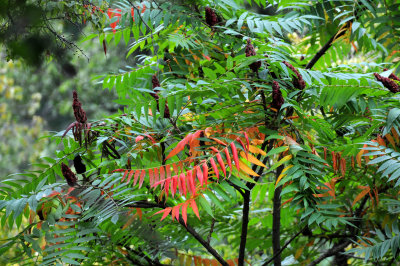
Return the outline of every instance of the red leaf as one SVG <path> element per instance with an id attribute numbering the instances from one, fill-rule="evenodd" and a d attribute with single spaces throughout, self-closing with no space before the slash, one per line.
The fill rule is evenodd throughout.
<path id="1" fill-rule="evenodd" d="M 229 177 L 230 176 L 233 170 L 232 165 L 231 159 L 229 153 L 228 149 L 226 147 L 224 150 L 227 162 L 230 168 L 230 173 Z"/>
<path id="2" fill-rule="evenodd" d="M 219 171 L 215 162 L 213 158 L 211 156 L 210 161 L 211 165 L 215 174 L 216 174 L 217 179 L 219 179 Z"/>
<path id="3" fill-rule="evenodd" d="M 121 180 L 122 183 L 125 179 L 128 173 L 128 170 L 125 170 L 123 177 Z M 115 172 L 115 171 L 116 170 L 112 171 Z M 122 169 L 121 168 L 121 170 L 122 170 Z M 128 181 L 128 183 L 129 183 L 129 182 Z"/>
<path id="4" fill-rule="evenodd" d="M 154 182 L 158 182 L 159 181 L 159 177 L 158 168 L 154 168 Z"/>
<path id="5" fill-rule="evenodd" d="M 165 187 L 164 185 L 165 194 L 166 198 L 168 198 L 169 190 L 169 186 L 171 179 L 169 178 L 168 177 L 165 181 Z"/>
<path id="6" fill-rule="evenodd" d="M 190 201 L 191 207 L 193 210 L 193 211 L 198 218 L 200 219 L 198 208 L 195 202 L 195 200 L 192 200 Z"/>
<path id="7" fill-rule="evenodd" d="M 187 171 L 186 175 L 189 187 L 189 189 L 192 195 L 196 194 L 195 193 L 195 187 L 193 179 L 192 172 L 190 169 L 189 171 Z"/>
<path id="8" fill-rule="evenodd" d="M 239 173 L 240 170 L 239 163 L 238 153 L 235 145 L 234 142 L 231 142 L 230 144 L 232 151 L 233 157 L 236 167 Z"/>
<path id="9" fill-rule="evenodd" d="M 187 188 L 186 184 L 185 173 L 182 172 L 180 175 L 180 180 L 181 188 L 179 188 L 182 194 L 183 193 L 186 197 L 187 193 Z"/>
<path id="10" fill-rule="evenodd" d="M 192 137 L 192 134 L 188 134 L 185 138 L 180 141 L 177 145 L 168 155 L 165 159 L 166 160 L 174 156 L 183 150 L 185 146 Z"/>
<path id="11" fill-rule="evenodd" d="M 188 202 L 185 202 L 182 206 L 182 218 L 184 221 L 186 226 L 187 222 L 187 212 Z"/>
<path id="12" fill-rule="evenodd" d="M 207 186 L 208 176 L 208 167 L 206 162 L 204 162 L 202 166 L 203 170 L 203 180 L 206 186 Z"/>
<path id="13" fill-rule="evenodd" d="M 164 213 L 160 221 L 161 221 L 167 217 L 171 211 L 171 207 L 166 207 L 168 208 L 164 209 Z"/>
<path id="14" fill-rule="evenodd" d="M 129 184 L 131 180 L 132 176 L 134 172 L 134 170 L 131 170 L 126 172 L 130 172 L 129 173 L 126 183 Z"/>
<path id="15" fill-rule="evenodd" d="M 150 185 L 152 185 L 154 181 L 154 176 L 153 169 L 149 169 L 148 171 L 149 175 L 149 179 Z"/>
<path id="16" fill-rule="evenodd" d="M 179 220 L 179 213 L 180 205 L 176 205 L 178 206 L 174 206 L 172 209 L 172 219 L 173 221 L 175 217 L 178 222 Z"/>
<path id="17" fill-rule="evenodd" d="M 196 174 L 201 186 L 203 186 L 203 181 L 204 183 L 203 176 L 203 172 L 202 174 L 200 166 L 196 166 L 195 170 L 196 172 Z"/>
<path id="18" fill-rule="evenodd" d="M 214 147 L 210 147 L 214 152 L 219 153 L 219 150 Z"/>
<path id="19" fill-rule="evenodd" d="M 165 167 L 166 171 L 166 178 L 171 178 L 171 172 L 170 165 L 166 165 Z"/>
<path id="20" fill-rule="evenodd" d="M 226 178 L 226 172 L 225 165 L 219 152 L 218 154 L 217 152 L 216 157 L 218 162 Z"/>
<path id="21" fill-rule="evenodd" d="M 163 184 L 164 186 L 165 180 L 161 180 L 156 182 L 151 186 L 155 189 L 155 187 L 156 189 L 158 185 L 161 185 L 162 188 Z"/>
<path id="22" fill-rule="evenodd" d="M 166 179 L 165 178 L 165 171 L 164 166 L 160 166 L 159 170 L 160 174 L 160 180 Z"/>
<path id="23" fill-rule="evenodd" d="M 123 172 L 128 170 L 122 169 L 116 169 L 114 170 L 110 173 L 119 172 Z"/>
<path id="24" fill-rule="evenodd" d="M 138 180 L 140 172 L 140 170 L 136 170 L 134 178 L 134 184 L 133 185 L 135 186 Z"/>
<path id="25" fill-rule="evenodd" d="M 241 139 L 239 138 L 237 138 L 236 141 L 238 141 L 241 145 L 243 147 L 244 151 L 246 154 L 246 160 L 248 156 L 248 149 L 246 149 L 245 145 Z"/>
<path id="26" fill-rule="evenodd" d="M 179 171 L 178 166 L 176 163 L 173 163 L 172 165 L 175 175 L 179 175 Z"/>
<path id="27" fill-rule="evenodd" d="M 172 187 L 171 192 L 173 198 L 177 190 L 178 182 L 178 177 L 177 175 L 173 177 L 172 180 Z"/>
<path id="28" fill-rule="evenodd" d="M 136 143 L 144 139 L 144 136 L 140 135 L 136 137 L 135 140 Z"/>
<path id="29" fill-rule="evenodd" d="M 216 138 L 209 138 L 211 139 L 218 143 L 219 144 L 224 145 L 222 146 L 227 146 L 227 144 L 220 140 Z"/>
<path id="30" fill-rule="evenodd" d="M 248 136 L 246 132 L 244 132 L 244 134 L 246 141 L 247 147 L 247 151 L 249 148 L 250 144 Z"/>
<path id="31" fill-rule="evenodd" d="M 145 170 L 143 170 L 142 169 L 140 178 L 139 183 L 139 187 L 140 189 L 142 185 L 144 180 L 145 174 Z"/>

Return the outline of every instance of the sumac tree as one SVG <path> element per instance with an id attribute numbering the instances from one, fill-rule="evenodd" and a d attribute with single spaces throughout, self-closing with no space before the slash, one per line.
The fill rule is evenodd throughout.
<path id="1" fill-rule="evenodd" d="M 388 63 L 397 52 L 397 45 L 373 30 L 373 26 L 398 39 L 396 28 L 385 28 L 385 12 L 398 19 L 400 6 L 393 1 L 250 1 L 254 8 L 240 0 L 179 2 L 163 1 L 140 2 L 120 1 L 109 7 L 105 4 L 89 7 L 105 15 L 105 9 L 116 14 L 102 32 L 87 37 L 97 38 L 105 53 L 123 40 L 127 46 L 127 57 L 136 55 L 136 65 L 100 77 L 104 89 L 116 90 L 121 111 L 97 121 L 85 116 L 85 102 L 79 102 L 78 94 L 85 94 L 84 87 L 70 94 L 76 121 L 51 139 L 62 147 L 40 171 L 22 174 L 27 178 L 2 180 L 0 209 L 3 213 L 1 223 L 2 228 L 19 227 L 20 233 L 0 246 L 1 254 L 12 248 L 24 248 L 26 262 L 85 264 L 101 263 L 128 264 L 228 265 L 297 263 L 315 265 L 328 258 L 338 265 L 367 263 L 375 259 L 390 263 L 399 255 L 398 213 L 399 209 L 399 117 L 398 79 L 393 72 L 397 64 Z M 252 10 L 268 9 L 274 15 L 262 15 Z"/>

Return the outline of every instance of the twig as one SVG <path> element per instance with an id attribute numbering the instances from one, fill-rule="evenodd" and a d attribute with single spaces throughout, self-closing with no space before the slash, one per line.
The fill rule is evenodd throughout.
<path id="1" fill-rule="evenodd" d="M 207 243 L 193 228 L 186 224 L 185 224 L 184 220 L 180 217 L 179 219 L 179 223 L 183 226 L 184 226 L 187 231 L 205 248 L 206 248 L 209 253 L 215 257 L 218 261 L 220 263 L 225 266 L 229 266 L 229 264 L 220 256 L 216 250 Z"/>
<path id="2" fill-rule="evenodd" d="M 272 242 L 274 258 L 274 266 L 279 266 L 281 265 L 280 246 L 280 234 L 281 220 L 280 222 L 281 216 L 281 199 L 282 185 L 279 185 L 281 186 L 275 188 L 274 196 L 273 201 L 273 213 L 272 238 Z M 279 166 L 276 172 L 276 179 L 277 181 L 282 172 L 284 168 L 284 165 L 280 165 L 282 166 Z M 281 159 L 281 156 L 279 156 L 279 159 Z"/>
<path id="3" fill-rule="evenodd" d="M 210 244 L 212 234 L 214 230 L 215 221 L 216 221 L 214 217 L 212 220 L 210 229 L 207 239 L 208 244 Z"/>
<path id="4" fill-rule="evenodd" d="M 265 266 L 272 262 L 276 257 L 280 255 L 293 240 L 304 231 L 306 227 L 305 227 L 289 239 L 281 249 L 270 259 L 263 264 L 261 265 Z"/>

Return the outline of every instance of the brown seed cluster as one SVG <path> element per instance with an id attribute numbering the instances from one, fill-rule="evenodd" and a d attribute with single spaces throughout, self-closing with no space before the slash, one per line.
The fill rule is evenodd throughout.
<path id="1" fill-rule="evenodd" d="M 398 77 L 393 73 L 392 72 L 389 76 L 390 79 L 400 81 L 400 78 Z M 382 70 L 386 71 L 389 69 L 385 68 Z"/>
<path id="2" fill-rule="evenodd" d="M 250 39 L 248 39 L 247 42 L 245 49 L 246 58 L 247 57 L 255 56 L 256 54 L 256 52 L 254 46 L 252 44 Z M 258 72 L 258 71 L 261 66 L 261 61 L 258 61 L 254 62 L 249 65 L 250 69 L 252 69 L 253 72 Z"/>
<path id="3" fill-rule="evenodd" d="M 294 87 L 298 89 L 303 90 L 305 88 L 306 84 L 301 75 L 291 64 L 285 61 L 283 61 L 284 64 L 294 72 L 297 77 L 293 77 L 293 78 L 292 82 Z"/>
<path id="4" fill-rule="evenodd" d="M 63 175 L 67 182 L 70 187 L 74 187 L 77 183 L 77 179 L 75 175 L 72 171 L 66 164 L 62 163 L 61 166 L 62 175 Z"/>
<path id="5" fill-rule="evenodd" d="M 211 27 L 212 27 L 218 23 L 218 18 L 215 12 L 215 11 L 208 7 L 205 7 L 205 13 L 206 23 Z"/>
<path id="6" fill-rule="evenodd" d="M 384 77 L 378 74 L 379 73 L 374 73 L 375 78 L 379 81 L 388 89 L 393 93 L 396 93 L 400 91 L 399 86 L 399 85 L 395 83 L 392 79 Z"/>
<path id="7" fill-rule="evenodd" d="M 86 166 L 83 164 L 81 156 L 78 154 L 79 155 L 75 156 L 73 160 L 75 169 L 78 174 L 82 174 L 86 172 Z"/>
<path id="8" fill-rule="evenodd" d="M 284 100 L 278 82 L 274 81 L 273 80 L 272 91 L 272 101 L 271 106 L 279 111 L 284 102 Z"/>
<path id="9" fill-rule="evenodd" d="M 73 102 L 72 106 L 74 111 L 74 115 L 76 119 L 76 121 L 83 124 L 86 123 L 87 119 L 85 111 L 83 110 L 81 106 L 81 102 L 79 101 L 77 92 L 74 89 L 73 94 Z"/>
<path id="10" fill-rule="evenodd" d="M 159 96 L 158 94 L 159 90 L 155 90 L 155 88 L 160 87 L 160 83 L 156 75 L 154 74 L 152 77 L 152 82 L 154 93 L 150 93 L 152 97 L 156 100 L 157 104 L 157 109 L 159 112 Z M 164 118 L 170 118 L 170 113 L 166 100 L 165 104 L 164 113 Z"/>

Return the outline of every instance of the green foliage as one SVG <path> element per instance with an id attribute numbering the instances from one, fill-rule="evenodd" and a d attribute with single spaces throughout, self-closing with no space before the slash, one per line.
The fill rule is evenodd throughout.
<path id="1" fill-rule="evenodd" d="M 104 21 L 104 14 L 91 14 L 93 21 L 99 21 L 104 31 L 86 36 L 84 41 L 97 44 L 106 54 L 124 44 L 127 53 L 113 58 L 127 57 L 128 64 L 124 69 L 98 76 L 96 80 L 103 88 L 115 92 L 120 109 L 111 115 L 94 120 L 84 90 L 79 90 L 73 105 L 75 116 L 85 110 L 89 120 L 83 123 L 78 119 L 66 129 L 47 139 L 61 148 L 22 177 L 1 180 L 0 193 L 1 228 L 16 227 L 20 233 L 8 239 L 0 247 L 0 255 L 22 246 L 27 263 L 39 261 L 45 264 L 63 263 L 92 265 L 97 263 L 144 264 L 220 263 L 224 265 L 243 264 L 245 260 L 252 264 L 292 262 L 314 265 L 329 257 L 357 265 L 378 259 L 390 262 L 398 256 L 399 172 L 399 98 L 373 76 L 374 71 L 395 81 L 392 71 L 399 65 L 391 57 L 397 52 L 384 33 L 398 36 L 395 28 L 385 28 L 382 14 L 398 15 L 398 5 L 389 1 L 287 1 L 251 2 L 252 8 L 242 1 L 223 0 L 219 2 L 199 1 L 180 3 L 164 1 L 139 2 L 119 1 L 109 7 L 105 1 L 93 9 L 113 14 L 113 18 Z M 273 13 L 268 16 L 256 11 L 267 9 Z M 82 156 L 83 171 L 76 158 Z M 348 250 L 351 244 L 360 245 L 355 249 Z M 71 167 L 76 174 L 66 170 L 65 165 Z M 360 253 L 359 257 L 346 255 Z"/>

